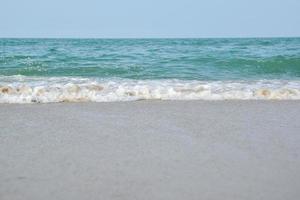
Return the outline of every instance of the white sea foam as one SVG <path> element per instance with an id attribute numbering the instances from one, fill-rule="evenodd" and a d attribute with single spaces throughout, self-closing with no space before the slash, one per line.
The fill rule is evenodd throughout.
<path id="1" fill-rule="evenodd" d="M 300 81 L 272 80 L 244 81 L 193 81 L 171 80 L 128 80 L 124 79 L 108 80 L 101 80 L 85 78 L 69 78 L 63 77 L 55 78 L 44 78 L 38 77 L 32 78 L 21 76 L 12 76 L 8 77 L 2 76 L 0 79 L 0 103 L 32 103 L 69 102 L 99 102 L 122 101 L 147 100 L 155 99 L 162 100 L 231 100 L 235 99 L 240 100 L 246 100 L 250 99 L 259 100 L 270 100 L 274 99 L 279 100 L 295 99 L 300 99 Z"/>

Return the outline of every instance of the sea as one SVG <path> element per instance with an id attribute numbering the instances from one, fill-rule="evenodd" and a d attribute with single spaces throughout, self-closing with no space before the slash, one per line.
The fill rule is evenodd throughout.
<path id="1" fill-rule="evenodd" d="M 0 42 L 0 103 L 43 103 L 66 102 L 102 102 L 148 100 L 295 100 L 300 99 L 300 38 L 256 38 L 180 39 L 20 39 L 2 38 Z"/>

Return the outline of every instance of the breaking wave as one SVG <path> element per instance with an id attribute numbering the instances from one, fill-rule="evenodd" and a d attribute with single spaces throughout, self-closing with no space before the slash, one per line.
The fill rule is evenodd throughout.
<path id="1" fill-rule="evenodd" d="M 39 77 L 11 76 L 0 77 L 0 103 L 40 103 L 63 102 L 100 102 L 123 101 L 146 100 L 290 100 L 300 99 L 300 81 L 274 80 L 240 81 L 194 81 L 172 80 L 131 80 L 125 79 L 107 80 L 103 79 L 55 77 L 51 78 Z"/>

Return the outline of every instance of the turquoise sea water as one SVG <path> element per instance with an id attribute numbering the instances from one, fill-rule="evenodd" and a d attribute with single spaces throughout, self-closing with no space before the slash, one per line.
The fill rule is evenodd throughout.
<path id="1" fill-rule="evenodd" d="M 294 99 L 300 98 L 300 38 L 253 38 L 251 39 L 0 39 L 0 102 L 12 103 L 33 102 L 88 101 L 108 101 L 146 99 Z"/>
<path id="2" fill-rule="evenodd" d="M 112 77 L 134 79 L 173 79 L 196 80 L 234 80 L 238 79 L 242 80 L 247 79 L 299 79 L 300 75 L 300 38 L 279 38 L 277 39 L 0 39 L 0 74 L 6 76 L 16 75 L 33 76 L 76 76 L 110 78 Z"/>

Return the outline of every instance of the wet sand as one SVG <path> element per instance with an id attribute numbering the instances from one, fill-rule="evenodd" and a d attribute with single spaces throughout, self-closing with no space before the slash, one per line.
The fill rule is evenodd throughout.
<path id="1" fill-rule="evenodd" d="M 20 105 L 0 104 L 0 200 L 35 200 L 99 199 L 103 200 L 126 199 L 150 200 L 157 199 L 183 200 L 216 199 L 229 200 L 254 199 L 291 200 L 300 199 L 300 101 L 141 101 L 137 102 L 109 103 L 79 103 Z"/>

